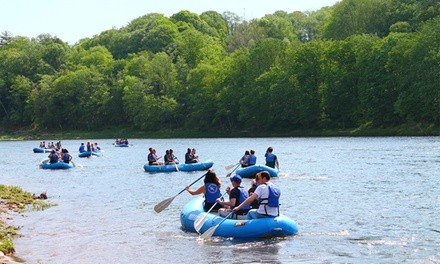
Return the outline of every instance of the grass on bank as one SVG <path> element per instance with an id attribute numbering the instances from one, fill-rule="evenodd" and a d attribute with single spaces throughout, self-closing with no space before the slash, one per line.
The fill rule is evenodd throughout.
<path id="1" fill-rule="evenodd" d="M 3 214 L 7 213 L 9 211 L 22 212 L 28 209 L 33 210 L 43 210 L 53 205 L 54 204 L 49 204 L 40 199 L 36 199 L 35 196 L 28 192 L 24 191 L 19 187 L 15 186 L 8 186 L 0 184 L 0 213 Z M 14 253 L 14 245 L 12 239 L 18 235 L 18 228 L 13 226 L 8 225 L 3 219 L 0 219 L 0 250 L 5 254 L 10 254 Z"/>
<path id="2" fill-rule="evenodd" d="M 52 138 L 57 140 L 70 139 L 107 139 L 126 138 L 130 139 L 137 138 L 155 138 L 159 139 L 174 138 L 219 138 L 262 137 L 364 137 L 387 136 L 440 136 L 440 127 L 431 124 L 417 123 L 409 123 L 395 127 L 381 128 L 374 127 L 370 121 L 358 127 L 343 129 L 332 129 L 310 130 L 303 129 L 291 130 L 281 130 L 274 127 L 271 131 L 245 130 L 236 131 L 224 130 L 202 131 L 194 131 L 181 129 L 153 131 L 141 131 L 130 128 L 115 128 L 105 129 L 98 131 L 39 131 L 27 129 L 18 129 L 0 130 L 0 140 L 36 140 Z"/>

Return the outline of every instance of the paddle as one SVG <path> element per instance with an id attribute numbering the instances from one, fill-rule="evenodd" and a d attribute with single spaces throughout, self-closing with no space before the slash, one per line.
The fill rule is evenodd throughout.
<path id="1" fill-rule="evenodd" d="M 241 164 L 239 163 L 235 163 L 237 164 L 233 164 L 231 165 L 225 166 L 225 170 L 230 170 L 231 169 L 235 166 Z"/>
<path id="2" fill-rule="evenodd" d="M 185 188 L 184 188 L 176 195 L 172 197 L 166 199 L 160 202 L 154 206 L 154 208 L 155 212 L 159 213 L 168 207 L 175 198 L 183 192 L 185 191 Z M 204 177 L 205 177 L 206 173 L 200 177 L 189 185 L 190 186 L 191 186 Z"/>
<path id="3" fill-rule="evenodd" d="M 84 167 L 80 164 L 75 163 L 73 160 L 70 161 L 74 167 L 77 167 L 82 168 Z"/>
<path id="4" fill-rule="evenodd" d="M 179 172 L 179 169 L 177 164 L 176 161 L 179 162 L 179 161 L 175 156 L 174 161 L 175 163 L 174 164 L 177 172 Z"/>
<path id="5" fill-rule="evenodd" d="M 226 175 L 227 178 L 231 176 L 231 175 L 240 165 L 240 163 L 238 163 L 234 169 Z"/>
<path id="6" fill-rule="evenodd" d="M 232 209 L 231 211 L 221 222 L 214 226 L 213 226 L 210 228 L 199 237 L 204 240 L 207 239 L 211 238 L 214 233 L 219 226 L 235 212 Z"/>
<path id="7" fill-rule="evenodd" d="M 218 203 L 219 202 L 217 202 L 212 205 L 212 206 L 208 211 L 200 214 L 197 218 L 194 223 L 194 228 L 198 234 L 201 228 L 204 224 L 206 221 L 208 215 Z M 227 192 L 226 192 L 219 198 L 221 199 Z"/>

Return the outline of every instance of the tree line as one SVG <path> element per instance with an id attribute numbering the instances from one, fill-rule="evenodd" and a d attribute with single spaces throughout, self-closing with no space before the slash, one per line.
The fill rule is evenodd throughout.
<path id="1" fill-rule="evenodd" d="M 278 11 L 247 22 L 232 12 L 218 13 L 210 10 L 199 15 L 188 11 L 181 11 L 169 17 L 155 13 L 147 14 L 118 29 L 113 28 L 71 45 L 54 36 L 44 33 L 33 39 L 4 32 L 0 35 L 0 123 L 2 127 L 59 130 L 99 130 L 104 128 L 127 127 L 144 131 L 176 129 L 204 131 L 273 131 L 341 129 L 364 127 L 383 128 L 415 123 L 440 127 L 440 2 L 436 0 L 343 0 L 332 6 L 309 12 L 291 12 Z"/>

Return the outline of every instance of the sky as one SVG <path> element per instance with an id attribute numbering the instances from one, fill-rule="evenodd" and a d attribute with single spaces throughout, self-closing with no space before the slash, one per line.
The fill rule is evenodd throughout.
<path id="1" fill-rule="evenodd" d="M 48 34 L 55 36 L 72 45 L 76 43 L 81 39 L 92 37 L 112 28 L 118 29 L 127 25 L 131 21 L 137 18 L 150 13 L 160 13 L 168 17 L 183 10 L 188 10 L 199 15 L 206 11 L 216 11 L 221 14 L 226 11 L 230 11 L 247 20 L 262 17 L 266 14 L 271 14 L 279 10 L 290 13 L 294 11 L 314 11 L 326 6 L 333 6 L 338 0 L 161 0 L 69 0 L 0 0 L 0 34 L 6 31 L 15 36 L 22 36 L 34 38 L 41 34 Z"/>

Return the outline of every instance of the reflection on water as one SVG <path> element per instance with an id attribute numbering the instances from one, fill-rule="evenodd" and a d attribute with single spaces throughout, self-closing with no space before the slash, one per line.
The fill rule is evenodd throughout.
<path id="1" fill-rule="evenodd" d="M 17 256 L 27 263 L 37 263 L 40 259 L 44 263 L 174 263 L 278 263 L 310 262 L 315 263 L 438 263 L 440 259 L 438 249 L 440 224 L 440 137 L 420 138 L 277 138 L 205 139 L 132 139 L 130 148 L 115 148 L 112 140 L 96 140 L 105 151 L 103 157 L 79 159 L 76 155 L 79 144 L 88 140 L 67 140 L 62 142 L 82 167 L 64 171 L 40 170 L 37 165 L 46 155 L 32 153 L 32 148 L 39 142 L 25 141 L 0 142 L 0 168 L 2 184 L 17 185 L 32 193 L 47 192 L 50 201 L 59 204 L 42 212 L 30 212 L 14 216 L 14 224 L 23 227 L 20 231 L 23 236 L 15 240 Z M 237 163 L 245 149 L 255 149 L 260 164 L 267 146 L 272 146 L 280 162 L 280 176 L 272 180 L 282 188 L 281 211 L 298 222 L 300 233 L 293 237 L 247 241 L 221 238 L 200 242 L 196 234 L 184 232 L 180 227 L 180 210 L 191 197 L 185 192 L 176 197 L 167 209 L 158 214 L 153 211 L 154 205 L 167 198 L 172 197 L 205 172 L 183 172 L 150 174 L 143 171 L 148 147 L 155 147 L 160 154 L 171 147 L 181 161 L 188 147 L 195 147 L 201 160 L 212 159 L 215 163 L 213 168 L 220 175 L 224 188 L 230 184 L 225 166 Z M 249 188 L 251 181 L 244 178 L 242 185 Z M 17 153 L 24 153 L 26 158 L 17 158 Z M 193 186 L 201 186 L 201 181 Z"/>

